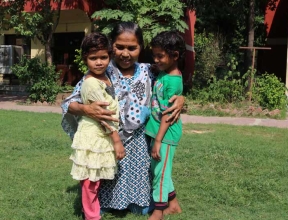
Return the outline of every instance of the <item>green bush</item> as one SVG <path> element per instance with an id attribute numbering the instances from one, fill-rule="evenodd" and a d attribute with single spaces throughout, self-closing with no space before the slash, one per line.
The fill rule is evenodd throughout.
<path id="1" fill-rule="evenodd" d="M 198 87 L 192 89 L 192 95 L 193 99 L 196 99 L 203 103 L 212 102 L 228 103 L 240 101 L 243 101 L 245 98 L 244 86 L 245 82 L 245 76 L 241 77 L 240 73 L 237 69 L 238 62 L 232 57 L 230 62 L 227 64 L 227 68 L 225 72 L 221 78 L 215 75 L 211 77 L 211 78 L 207 80 L 207 86 L 203 88 Z"/>
<path id="2" fill-rule="evenodd" d="M 23 56 L 20 62 L 12 67 L 13 73 L 19 78 L 20 84 L 28 86 L 25 88 L 29 94 L 29 100 L 35 102 L 39 101 L 43 103 L 45 101 L 49 103 L 54 103 L 59 92 L 61 88 L 57 81 L 59 78 L 59 73 L 56 73 L 56 69 L 54 65 L 49 65 L 46 63 L 41 62 L 40 58 L 35 58 L 29 59 Z"/>
<path id="3" fill-rule="evenodd" d="M 286 108 L 287 102 L 287 96 L 284 94 L 287 89 L 283 83 L 273 74 L 270 74 L 266 73 L 260 76 L 256 77 L 255 78 L 255 83 L 253 89 L 253 95 L 252 93 L 253 100 L 258 102 L 262 107 L 270 109 L 270 110 L 275 109 L 282 109 Z"/>
<path id="4" fill-rule="evenodd" d="M 81 54 L 81 49 L 76 49 L 75 51 L 76 53 L 74 62 L 77 64 L 79 70 L 84 74 L 86 74 L 87 70 L 88 72 L 88 68 L 87 66 L 82 59 Z"/>
<path id="5" fill-rule="evenodd" d="M 210 33 L 211 34 L 201 33 L 196 33 L 195 36 L 195 54 L 196 52 L 195 61 L 195 71 L 193 77 L 193 86 L 198 88 L 202 88 L 207 86 L 207 82 L 213 77 L 215 76 L 216 70 L 222 61 L 221 56 L 221 51 L 219 45 L 219 39 L 214 35 Z"/>

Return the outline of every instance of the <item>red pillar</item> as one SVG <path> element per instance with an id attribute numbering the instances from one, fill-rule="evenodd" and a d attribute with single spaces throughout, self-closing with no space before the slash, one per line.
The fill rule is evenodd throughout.
<path id="1" fill-rule="evenodd" d="M 192 76 L 194 72 L 195 60 L 194 41 L 194 28 L 196 20 L 196 18 L 195 11 L 192 11 L 188 9 L 187 10 L 185 14 L 186 18 L 186 22 L 188 26 L 188 28 L 185 32 L 184 37 L 186 44 L 186 50 L 185 67 L 185 71 L 183 77 L 184 85 L 190 87 L 192 87 Z"/>

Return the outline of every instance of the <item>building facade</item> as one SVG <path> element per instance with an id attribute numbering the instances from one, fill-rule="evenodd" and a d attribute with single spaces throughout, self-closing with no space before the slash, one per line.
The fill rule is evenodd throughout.
<path id="1" fill-rule="evenodd" d="M 267 7 L 265 18 L 265 22 L 267 29 L 267 37 L 266 46 L 271 48 L 271 50 L 263 51 L 259 57 L 258 64 L 262 72 L 274 73 L 277 76 L 285 83 L 288 89 L 288 0 L 276 0 L 276 8 L 271 8 Z"/>
<path id="2" fill-rule="evenodd" d="M 75 50 L 80 48 L 81 42 L 84 36 L 92 31 L 93 27 L 91 19 L 91 15 L 96 11 L 101 9 L 103 6 L 103 1 L 79 0 L 63 0 L 61 7 L 61 11 L 59 23 L 53 36 L 52 47 L 52 52 L 53 62 L 57 68 L 62 70 L 61 78 L 62 82 L 72 85 L 75 85 L 82 76 L 82 74 L 78 70 L 74 63 L 75 55 Z M 26 38 L 15 34 L 13 30 L 3 31 L 0 37 L 0 45 L 17 45 L 23 47 L 24 53 L 32 58 L 37 56 L 44 60 L 45 54 L 45 48 L 38 39 L 27 40 Z M 194 52 L 193 48 L 194 40 L 194 25 L 196 17 L 194 12 L 188 11 L 186 13 L 186 21 L 189 27 L 184 36 L 187 43 L 187 52 L 186 61 L 187 65 L 184 77 L 184 82 L 191 82 L 191 80 L 194 68 Z M 35 11 L 29 1 L 25 6 L 24 10 L 27 12 L 31 12 Z M 56 4 L 51 1 L 51 5 L 56 9 Z"/>

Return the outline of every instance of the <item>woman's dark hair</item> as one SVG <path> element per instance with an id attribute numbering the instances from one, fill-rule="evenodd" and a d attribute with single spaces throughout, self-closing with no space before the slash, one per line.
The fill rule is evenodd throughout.
<path id="1" fill-rule="evenodd" d="M 143 47 L 143 36 L 141 28 L 136 24 L 132 22 L 123 22 L 116 24 L 116 25 L 110 34 L 110 37 L 113 45 L 114 41 L 115 42 L 117 37 L 121 34 L 125 32 L 129 32 L 135 35 L 141 48 Z"/>
<path id="2" fill-rule="evenodd" d="M 186 46 L 183 37 L 176 31 L 165 31 L 160 33 L 155 37 L 153 38 L 150 44 L 153 47 L 159 47 L 163 49 L 170 57 L 173 57 L 175 55 L 175 51 L 178 51 L 179 55 L 178 63 L 183 61 L 185 57 Z"/>
<path id="3" fill-rule="evenodd" d="M 82 42 L 81 47 L 81 55 L 82 59 L 86 62 L 87 57 L 89 53 L 101 50 L 107 50 L 109 55 L 109 57 L 112 53 L 112 48 L 109 40 L 106 35 L 103 34 L 98 32 L 94 32 L 85 36 Z"/>

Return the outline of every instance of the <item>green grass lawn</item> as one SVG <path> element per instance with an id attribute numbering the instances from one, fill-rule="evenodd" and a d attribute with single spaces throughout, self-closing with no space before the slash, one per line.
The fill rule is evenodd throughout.
<path id="1" fill-rule="evenodd" d="M 184 135 L 176 152 L 173 174 L 179 201 L 184 213 L 178 215 L 165 217 L 165 219 L 200 220 L 256 220 L 260 219 L 283 220 L 288 220 L 288 129 L 218 125 L 206 125 L 192 124 L 184 126 Z M 81 205 L 78 183 L 70 177 L 71 162 L 69 158 L 71 151 L 70 146 L 71 142 L 60 126 L 61 115 L 49 113 L 34 113 L 0 110 L 0 220 L 77 220 L 81 219 Z M 128 213 L 118 213 L 114 214 L 105 214 L 102 220 L 111 219 L 145 220 L 149 216 L 139 216 Z"/>

